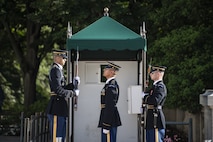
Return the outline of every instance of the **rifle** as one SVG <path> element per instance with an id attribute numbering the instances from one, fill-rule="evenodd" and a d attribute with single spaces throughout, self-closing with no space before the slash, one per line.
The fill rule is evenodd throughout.
<path id="1" fill-rule="evenodd" d="M 144 93 L 144 97 L 142 101 L 142 105 L 141 120 L 141 124 L 143 128 L 143 141 L 146 142 L 146 133 L 145 126 L 146 128 L 146 123 L 147 111 L 146 113 L 147 109 L 147 100 L 148 96 L 147 98 L 148 94 L 147 96 L 148 91 L 149 81 L 149 77 L 151 70 L 152 65 L 151 67 L 151 65 L 152 59 L 151 57 L 150 62 L 148 66 L 147 73 L 146 82 L 144 90 L 145 90 Z"/>
<path id="2" fill-rule="evenodd" d="M 145 88 L 145 92 L 149 90 L 147 90 L 149 86 L 149 78 L 151 70 L 152 65 L 151 67 L 152 58 L 151 57 L 148 67 L 147 72 L 146 83 Z"/>
<path id="3" fill-rule="evenodd" d="M 77 95 L 74 97 L 74 110 L 76 111 L 77 110 L 77 106 L 79 91 L 78 86 L 80 83 L 80 77 L 78 75 L 78 65 L 79 55 L 78 48 L 77 46 L 76 57 L 76 69 L 75 76 L 73 81 L 74 87 L 74 89 Z"/>

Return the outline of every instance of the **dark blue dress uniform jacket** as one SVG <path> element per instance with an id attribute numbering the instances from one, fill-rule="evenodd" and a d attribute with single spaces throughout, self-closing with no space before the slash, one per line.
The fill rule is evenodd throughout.
<path id="1" fill-rule="evenodd" d="M 148 105 L 154 105 L 154 108 L 156 109 L 149 109 L 147 110 L 146 125 L 146 129 L 154 129 L 154 117 L 153 112 L 156 111 L 158 115 L 157 120 L 157 125 L 156 125 L 158 129 L 165 129 L 166 126 L 165 121 L 165 117 L 163 113 L 162 109 L 158 109 L 160 105 L 161 107 L 163 106 L 166 99 L 167 91 L 165 84 L 164 85 L 163 81 L 160 81 L 156 83 L 149 92 L 149 94 L 144 97 L 144 102 Z"/>
<path id="2" fill-rule="evenodd" d="M 56 95 L 52 95 L 48 104 L 47 109 L 47 114 L 51 114 L 54 115 L 67 117 L 68 115 L 68 107 L 67 102 L 65 99 L 65 98 L 67 95 L 71 95 L 72 97 L 72 91 L 65 88 L 68 88 L 68 86 L 66 86 L 66 82 L 64 77 L 63 72 L 60 68 L 56 63 L 53 63 L 52 67 L 49 74 L 49 84 L 50 86 L 51 94 L 55 94 Z M 70 87 L 69 89 L 71 89 Z"/>
<path id="3" fill-rule="evenodd" d="M 101 110 L 99 122 L 98 127 L 99 127 L 110 130 L 110 127 L 117 127 L 121 125 L 121 122 L 119 113 L 116 105 L 118 101 L 119 97 L 119 87 L 115 79 L 112 79 L 106 84 L 105 85 L 101 92 Z"/>

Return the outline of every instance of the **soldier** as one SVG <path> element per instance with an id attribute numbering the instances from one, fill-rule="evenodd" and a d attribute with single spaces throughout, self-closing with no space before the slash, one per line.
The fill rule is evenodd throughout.
<path id="1" fill-rule="evenodd" d="M 50 133 L 50 141 L 53 142 L 58 141 L 63 142 L 65 141 L 66 131 L 66 120 L 68 115 L 68 111 L 67 98 L 75 96 L 76 94 L 74 90 L 74 85 L 71 83 L 67 85 L 66 86 L 66 81 L 64 77 L 63 70 L 63 66 L 65 65 L 67 58 L 66 51 L 62 50 L 53 50 L 53 55 L 54 63 L 53 63 L 49 73 L 49 83 L 51 92 L 50 95 L 51 95 L 50 100 L 47 107 L 47 116 L 49 121 Z"/>
<path id="2" fill-rule="evenodd" d="M 152 66 L 151 69 L 150 74 L 151 80 L 155 81 L 154 82 L 153 85 L 148 94 L 144 96 L 144 101 L 147 106 L 145 107 L 147 107 L 146 125 L 145 127 L 146 131 L 146 142 L 162 142 L 164 141 L 165 131 L 165 118 L 163 113 L 162 108 L 166 99 L 167 94 L 167 90 L 165 85 L 163 82 L 164 70 L 165 72 L 166 67 L 162 66 Z"/>
<path id="3" fill-rule="evenodd" d="M 106 77 L 107 80 L 101 92 L 101 110 L 99 122 L 98 127 L 100 127 L 102 132 L 101 138 L 102 140 L 102 142 L 116 142 L 117 128 L 119 126 L 121 126 L 121 122 L 119 113 L 116 105 L 118 101 L 119 97 L 119 87 L 115 78 L 116 73 L 119 69 L 121 67 L 110 62 L 107 63 L 109 63 L 104 69 L 104 71 L 103 76 Z"/>

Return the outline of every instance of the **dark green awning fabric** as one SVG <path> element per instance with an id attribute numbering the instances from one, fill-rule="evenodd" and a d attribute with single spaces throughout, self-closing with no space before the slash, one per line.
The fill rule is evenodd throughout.
<path id="1" fill-rule="evenodd" d="M 124 49 L 133 50 L 137 50 L 141 49 L 146 51 L 146 40 L 144 39 L 138 34 L 134 32 L 129 29 L 108 16 L 104 16 L 87 27 L 83 29 L 75 34 L 69 39 L 67 39 L 67 49 L 69 50 L 73 49 L 86 50 L 126 50 Z"/>

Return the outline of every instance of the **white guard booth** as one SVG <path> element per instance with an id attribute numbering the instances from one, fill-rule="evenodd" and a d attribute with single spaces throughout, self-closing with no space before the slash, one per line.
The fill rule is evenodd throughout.
<path id="1" fill-rule="evenodd" d="M 106 60 L 122 66 L 116 77 L 120 88 L 120 97 L 117 105 L 121 118 L 122 126 L 118 127 L 117 138 L 117 142 L 136 142 L 140 141 L 140 127 L 138 124 L 138 116 L 140 115 L 141 99 L 141 92 L 144 85 L 146 73 L 146 40 L 144 35 L 145 30 L 141 31 L 141 35 L 137 34 L 111 18 L 107 14 L 101 18 L 82 30 L 73 35 L 69 32 L 71 27 L 68 24 L 68 31 L 69 35 L 67 41 L 67 50 L 69 50 L 68 63 L 68 79 L 69 83 L 75 75 L 78 69 L 78 75 L 81 79 L 81 82 L 79 86 L 80 92 L 77 105 L 77 110 L 74 110 L 71 105 L 72 113 L 69 118 L 70 122 L 69 127 L 73 127 L 68 133 L 68 142 L 101 142 L 101 129 L 97 128 L 100 114 L 100 92 L 105 83 L 102 74 L 103 66 L 107 64 Z"/>
<path id="2" fill-rule="evenodd" d="M 100 76 L 101 72 L 100 66 L 106 64 L 106 62 L 85 62 L 81 61 L 83 62 L 79 62 L 79 74 L 81 77 L 81 83 L 79 87 L 80 91 L 80 94 L 78 98 L 78 107 L 76 112 L 75 110 L 74 121 L 74 142 L 101 142 L 101 129 L 97 128 L 100 112 L 100 92 L 105 83 L 100 83 Z M 135 103 L 141 104 L 141 99 L 140 97 L 141 93 L 137 94 L 132 94 L 137 96 L 134 100 L 134 97 L 128 99 L 128 87 L 132 85 L 137 85 L 137 62 L 131 61 L 114 61 L 114 63 L 122 67 L 118 73 L 117 78 L 120 88 L 120 95 L 119 100 L 117 105 L 121 118 L 122 126 L 118 127 L 117 140 L 119 142 L 137 142 L 137 138 L 138 132 L 137 127 L 137 117 L 136 110 L 132 109 L 133 107 L 128 107 L 128 102 L 130 106 L 135 105 L 131 103 L 131 99 Z M 140 110 L 140 105 L 137 109 Z"/>

